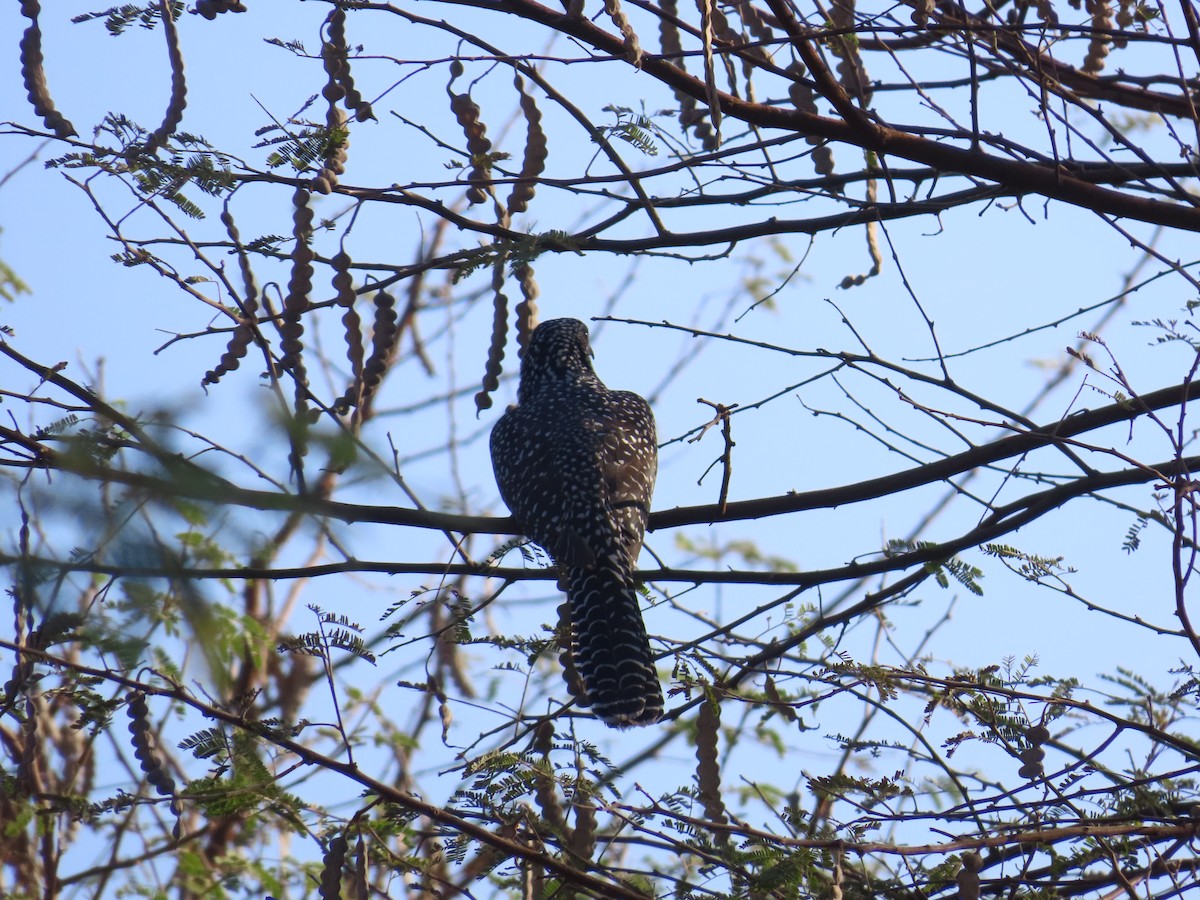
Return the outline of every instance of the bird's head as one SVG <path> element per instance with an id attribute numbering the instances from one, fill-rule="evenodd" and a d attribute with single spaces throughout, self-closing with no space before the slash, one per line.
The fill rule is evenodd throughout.
<path id="1" fill-rule="evenodd" d="M 587 326 L 581 321 L 569 317 L 543 321 L 534 331 L 522 357 L 520 395 L 526 398 L 546 385 L 567 381 L 576 381 L 595 378 Z"/>

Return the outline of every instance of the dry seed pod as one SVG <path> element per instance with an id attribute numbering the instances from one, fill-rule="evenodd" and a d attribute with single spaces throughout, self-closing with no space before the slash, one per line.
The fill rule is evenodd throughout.
<path id="1" fill-rule="evenodd" d="M 1053 6 L 1053 0 L 1036 0 L 1036 6 L 1040 20 L 1044 24 L 1048 26 L 1056 26 L 1060 20 Z M 1129 0 L 1132 4 L 1133 0 Z"/>
<path id="2" fill-rule="evenodd" d="M 240 241 L 240 236 L 232 216 L 227 207 L 221 213 L 221 221 L 225 226 L 237 253 L 243 281 L 244 296 L 241 303 L 242 313 L 218 364 L 206 373 L 201 386 L 218 383 L 221 377 L 239 368 L 241 359 L 245 357 L 254 337 L 253 318 L 258 308 L 257 298 L 258 292 L 248 256 Z"/>
<path id="3" fill-rule="evenodd" d="M 1048 729 L 1045 725 L 1040 724 L 1030 728 L 1026 733 L 1026 737 L 1031 744 L 1039 745 L 1047 742 L 1050 737 L 1050 733 Z"/>
<path id="4" fill-rule="evenodd" d="M 578 857 L 585 860 L 591 860 L 596 850 L 596 808 L 590 801 L 578 797 L 578 786 L 576 795 L 571 802 L 575 813 L 575 826 L 571 833 L 568 844 L 571 851 Z"/>
<path id="5" fill-rule="evenodd" d="M 507 338 L 508 302 L 506 295 L 498 288 L 503 282 L 503 260 L 499 260 L 494 271 L 493 279 L 494 291 L 494 309 L 492 333 L 481 390 L 474 397 L 477 413 L 490 408 L 493 404 L 490 394 L 498 388 Z"/>
<path id="6" fill-rule="evenodd" d="M 811 87 L 803 79 L 807 71 L 803 64 L 798 60 L 793 60 L 786 69 L 791 78 L 788 89 L 790 100 L 797 110 L 817 115 L 818 111 Z M 834 174 L 834 160 L 832 148 L 820 138 L 814 135 L 808 135 L 805 140 L 815 148 L 812 154 L 814 169 L 818 175 L 824 176 Z"/>
<path id="7" fill-rule="evenodd" d="M 936 8 L 936 4 L 935 0 L 908 0 L 913 7 L 910 18 L 914 25 L 923 28 L 927 26 L 930 17 Z"/>
<path id="8" fill-rule="evenodd" d="M 737 5 L 736 10 L 746 32 L 758 43 L 766 46 L 750 46 L 745 51 L 751 56 L 763 62 L 771 62 L 771 55 L 766 47 L 775 42 L 776 36 L 757 9 L 749 1 Z M 747 39 L 739 35 L 742 41 Z"/>
<path id="9" fill-rule="evenodd" d="M 450 98 L 450 107 L 465 135 L 470 158 L 467 197 L 471 204 L 483 203 L 488 196 L 484 186 L 490 179 L 490 154 L 492 147 L 491 141 L 486 137 L 486 125 L 482 122 L 480 108 L 468 94 L 454 94 L 448 84 L 447 91 Z M 451 83 L 462 74 L 463 68 L 460 61 L 454 60 L 451 65 Z"/>
<path id="10" fill-rule="evenodd" d="M 1027 764 L 1039 764 L 1043 762 L 1046 756 L 1046 751 L 1039 746 L 1032 746 L 1018 752 L 1018 758 Z"/>
<path id="11" fill-rule="evenodd" d="M 565 813 L 560 800 L 557 782 L 552 775 L 553 770 L 549 756 L 553 744 L 554 732 L 553 722 L 548 719 L 542 721 L 535 730 L 533 748 L 541 754 L 546 771 L 538 769 L 534 779 L 534 792 L 535 800 L 545 820 L 557 833 L 565 834 L 567 830 Z"/>
<path id="12" fill-rule="evenodd" d="M 660 43 L 664 59 L 682 71 L 686 71 L 680 34 L 674 22 L 678 17 L 678 10 L 676 0 L 663 0 L 660 4 L 663 13 L 659 22 Z M 685 132 L 694 128 L 694 135 L 705 150 L 716 149 L 716 137 L 694 98 L 678 89 L 673 92 L 679 105 L 679 121 L 681 127 Z"/>
<path id="13" fill-rule="evenodd" d="M 1125 31 L 1132 25 L 1134 18 L 1134 5 L 1132 0 L 1121 0 L 1115 20 L 1117 26 L 1121 31 Z M 1115 49 L 1125 49 L 1128 45 L 1128 39 L 1122 36 L 1115 36 L 1112 40 L 1112 44 Z"/>
<path id="14" fill-rule="evenodd" d="M 52 131 L 61 139 L 77 135 L 75 128 L 55 107 L 48 88 L 44 68 L 44 59 L 41 48 L 41 35 L 38 19 L 40 12 L 40 0 L 21 0 L 20 12 L 32 22 L 25 30 L 19 45 L 21 69 L 27 96 L 35 112 L 42 120 L 47 128 Z"/>
<path id="15" fill-rule="evenodd" d="M 624 13 L 619 0 L 604 0 L 604 9 L 622 36 L 623 42 L 623 53 L 626 60 L 636 67 L 640 68 L 643 54 L 637 36 Z"/>
<path id="16" fill-rule="evenodd" d="M 340 900 L 341 894 L 342 872 L 348 850 L 348 842 L 344 834 L 340 833 L 331 839 L 322 860 L 323 864 L 320 877 L 318 895 L 323 900 Z"/>
<path id="17" fill-rule="evenodd" d="M 720 776 L 717 755 L 717 743 L 720 718 L 719 706 L 708 697 L 700 705 L 696 723 L 696 739 L 697 777 L 699 796 L 707 818 L 712 822 L 723 823 L 728 822 L 725 812 L 725 807 L 720 795 Z"/>
<path id="18" fill-rule="evenodd" d="M 182 120 L 187 101 L 187 89 L 184 71 L 184 61 L 180 47 L 178 33 L 171 6 L 171 0 L 160 0 L 160 6 L 164 32 L 167 43 L 171 75 L 171 88 L 169 101 L 162 123 L 148 138 L 146 144 L 146 153 L 154 154 L 176 130 Z"/>
<path id="19" fill-rule="evenodd" d="M 518 182 L 514 184 L 506 205 L 508 215 L 526 211 L 530 200 L 534 197 L 536 189 L 535 180 L 544 170 L 548 152 L 546 135 L 541 126 L 542 115 L 535 102 L 533 96 L 525 90 L 523 79 L 518 74 L 514 79 L 514 85 L 520 96 L 519 104 L 527 123 L 526 145 Z"/>
<path id="20" fill-rule="evenodd" d="M 517 339 L 519 348 L 519 357 L 523 354 L 531 335 L 538 323 L 538 312 L 537 299 L 540 293 L 534 274 L 533 267 L 527 263 L 522 263 L 514 268 L 514 274 L 518 281 L 523 298 L 517 305 Z"/>
<path id="21" fill-rule="evenodd" d="M 573 641 L 572 637 L 573 629 L 569 602 L 565 601 L 558 608 L 559 619 L 556 634 L 560 646 L 559 661 L 562 668 L 562 676 L 569 694 L 575 701 L 578 706 L 585 708 L 592 705 L 574 663 L 571 649 Z"/>
<path id="22" fill-rule="evenodd" d="M 135 756 L 147 778 L 147 782 L 161 795 L 171 797 L 175 792 L 175 781 L 166 770 L 156 751 L 148 717 L 148 709 L 145 692 L 133 691 L 128 696 L 127 714 L 130 719 L 128 729 L 131 734 Z"/>
<path id="23" fill-rule="evenodd" d="M 390 360 L 398 336 L 397 317 L 394 297 L 381 289 L 375 293 L 375 313 L 371 353 L 363 365 L 360 408 L 370 401 L 379 387 Z"/>
<path id="24" fill-rule="evenodd" d="M 348 359 L 351 370 L 351 382 L 346 392 L 334 405 L 336 410 L 343 415 L 358 404 L 358 394 L 361 389 L 361 378 L 364 354 L 360 318 L 355 307 L 356 294 L 353 289 L 353 281 L 350 271 L 351 259 L 343 248 L 329 260 L 333 274 L 331 282 L 336 294 L 335 303 L 345 311 L 342 317 Z"/>
<path id="25" fill-rule="evenodd" d="M 202 386 L 218 383 L 221 377 L 239 368 L 241 359 L 246 356 L 254 336 L 254 328 L 242 319 L 234 329 L 225 350 L 216 366 L 207 372 L 202 380 Z"/>
<path id="26" fill-rule="evenodd" d="M 1042 764 L 1024 764 L 1018 771 L 1018 776 L 1024 778 L 1032 780 L 1041 777 L 1044 772 Z"/>
<path id="27" fill-rule="evenodd" d="M 228 12 L 241 13 L 246 12 L 247 8 L 241 0 L 196 0 L 194 12 L 209 21 L 215 19 L 217 15 Z"/>
<path id="28" fill-rule="evenodd" d="M 327 103 L 326 128 L 330 135 L 344 130 L 348 118 L 336 104 L 346 95 L 340 81 L 340 75 L 346 67 L 344 46 L 338 46 L 332 39 L 335 30 L 331 21 L 331 41 L 322 44 L 322 61 L 328 77 L 321 92 Z M 347 155 L 348 140 L 344 138 L 335 145 L 329 148 L 321 169 L 313 179 L 312 188 L 323 194 L 329 194 L 337 185 L 339 175 L 344 172 Z M 336 21 L 339 12 L 344 25 L 344 11 L 338 8 L 332 17 Z M 344 41 L 344 30 L 339 32 Z"/>
<path id="29" fill-rule="evenodd" d="M 959 895 L 960 900 L 979 900 L 981 881 L 979 875 L 974 872 L 967 869 L 965 867 L 960 870 L 955 879 L 959 889 Z"/>
<path id="30" fill-rule="evenodd" d="M 836 67 L 840 83 L 849 95 L 867 106 L 873 97 L 868 75 L 856 42 L 847 36 L 829 41 L 830 51 L 839 59 Z M 834 29 L 850 32 L 856 27 L 855 16 L 855 0 L 833 0 L 830 10 L 831 22 Z"/>
<path id="31" fill-rule="evenodd" d="M 712 145 L 704 144 L 706 150 L 716 149 L 720 144 L 720 127 L 722 116 L 719 94 L 716 82 L 716 67 L 713 47 L 714 39 L 713 27 L 715 14 L 718 13 L 715 0 L 696 0 L 701 14 L 701 32 L 707 105 L 708 103 Z"/>
<path id="32" fill-rule="evenodd" d="M 289 369 L 302 371 L 301 360 L 303 327 L 300 317 L 308 311 L 312 289 L 313 263 L 314 255 L 308 243 L 312 233 L 313 212 L 309 204 L 311 194 L 303 188 L 297 188 L 294 194 L 293 236 L 295 241 L 291 257 L 292 266 L 282 313 L 280 365 Z"/>
<path id="33" fill-rule="evenodd" d="M 335 50 L 340 60 L 340 65 L 330 73 L 336 80 L 342 92 L 345 106 L 354 112 L 356 120 L 360 122 L 376 118 L 370 103 L 365 100 L 355 87 L 349 63 L 349 51 L 345 34 L 345 10 L 338 6 L 331 15 L 329 21 L 329 43 Z"/>
<path id="34" fill-rule="evenodd" d="M 1103 34 L 1100 30 L 1111 30 L 1113 25 L 1112 6 L 1109 0 L 1095 0 L 1089 6 L 1088 10 L 1092 15 L 1092 26 L 1095 30 L 1091 36 L 1085 58 L 1081 70 L 1088 74 L 1096 75 L 1103 71 L 1106 59 L 1110 52 L 1109 46 L 1112 41 L 1107 34 Z"/>
<path id="35" fill-rule="evenodd" d="M 280 335 L 280 366 L 291 371 L 294 384 L 294 405 L 296 421 L 301 426 L 312 421 L 308 405 L 306 368 L 302 358 L 304 328 L 301 317 L 309 310 L 312 284 L 314 254 L 308 242 L 311 237 L 313 214 L 309 201 L 311 196 L 307 190 L 298 187 L 294 194 L 293 234 L 296 242 L 291 255 L 292 268 L 281 316 Z M 308 453 L 304 427 L 295 430 L 290 458 L 294 469 L 299 473 L 301 458 Z"/>

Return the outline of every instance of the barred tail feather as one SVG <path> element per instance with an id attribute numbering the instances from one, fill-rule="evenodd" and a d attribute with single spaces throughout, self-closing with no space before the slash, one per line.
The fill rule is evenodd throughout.
<path id="1" fill-rule="evenodd" d="M 647 634 L 638 603 L 638 595 L 629 577 L 617 567 L 601 564 L 590 568 L 572 568 L 566 573 L 567 592 L 571 607 L 572 629 L 572 651 L 575 663 L 596 715 L 613 728 L 652 724 L 662 716 L 664 701 Z"/>

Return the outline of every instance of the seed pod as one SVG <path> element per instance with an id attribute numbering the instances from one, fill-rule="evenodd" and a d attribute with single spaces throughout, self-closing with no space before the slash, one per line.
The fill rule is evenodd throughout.
<path id="1" fill-rule="evenodd" d="M 307 442 L 305 424 L 313 421 L 308 404 L 306 368 L 302 357 L 304 328 L 302 317 L 310 307 L 314 254 L 308 242 L 311 238 L 313 213 L 309 203 L 311 196 L 307 190 L 298 187 L 294 193 L 293 235 L 295 242 L 291 256 L 292 268 L 281 316 L 280 335 L 280 366 L 291 372 L 294 385 L 294 407 L 297 426 L 292 433 L 292 451 L 289 458 L 295 472 L 300 473 L 302 459 L 307 453 Z"/>
<path id="2" fill-rule="evenodd" d="M 523 80 L 518 74 L 513 80 L 520 97 L 519 103 L 527 123 L 527 131 L 524 157 L 518 183 L 514 184 L 506 205 L 509 216 L 527 210 L 529 201 L 534 197 L 536 189 L 535 180 L 544 170 L 548 152 L 546 135 L 541 126 L 542 116 L 532 95 L 525 90 Z"/>
<path id="3" fill-rule="evenodd" d="M 240 304 L 243 313 L 234 329 L 224 352 L 216 366 L 207 372 L 202 380 L 202 386 L 218 383 L 221 377 L 239 368 L 240 362 L 246 355 L 255 335 L 253 318 L 257 310 L 257 288 L 247 253 L 241 243 L 239 233 L 227 206 L 221 214 L 221 219 L 235 247 L 243 280 L 244 295 Z"/>
<path id="4" fill-rule="evenodd" d="M 514 269 L 523 297 L 516 307 L 517 321 L 517 339 L 520 350 L 518 355 L 522 355 L 538 322 L 538 312 L 537 299 L 540 293 L 534 274 L 533 267 L 527 263 L 521 263 Z"/>
<path id="5" fill-rule="evenodd" d="M 374 294 L 375 312 L 371 354 L 363 365 L 361 397 L 359 404 L 360 409 L 368 404 L 375 394 L 389 365 L 398 336 L 397 319 L 394 297 L 381 289 Z"/>
<path id="6" fill-rule="evenodd" d="M 156 751 L 148 717 L 148 709 L 145 692 L 131 691 L 128 698 L 127 714 L 130 719 L 128 729 L 131 734 L 135 757 L 137 758 L 149 784 L 161 795 L 171 797 L 175 792 L 175 782 L 164 766 Z"/>
<path id="7" fill-rule="evenodd" d="M 673 21 L 678 18 L 678 10 L 676 0 L 663 0 L 660 4 L 663 14 L 659 20 L 660 43 L 664 59 L 682 71 L 686 72 L 680 33 Z M 680 108 L 679 119 L 681 127 L 685 132 L 692 128 L 696 138 L 705 150 L 716 149 L 716 137 L 694 97 L 684 92 L 675 89 L 674 93 Z"/>
<path id="8" fill-rule="evenodd" d="M 560 649 L 559 660 L 562 670 L 562 676 L 569 694 L 575 701 L 578 706 L 586 708 L 592 704 L 575 666 L 571 650 L 572 642 L 572 623 L 569 603 L 565 601 L 557 609 L 559 616 L 556 634 Z"/>
<path id="9" fill-rule="evenodd" d="M 467 191 L 468 201 L 472 204 L 483 203 L 487 197 L 485 186 L 490 180 L 492 142 L 486 136 L 486 125 L 482 122 L 480 108 L 468 94 L 455 94 L 450 89 L 453 82 L 464 72 L 460 60 L 454 60 L 451 65 L 451 79 L 446 89 L 450 100 L 450 107 L 465 135 L 470 159 L 468 177 L 469 187 Z"/>
<path id="10" fill-rule="evenodd" d="M 335 410 L 344 416 L 351 407 L 357 406 L 360 392 L 364 352 L 363 348 L 360 318 L 355 307 L 356 294 L 353 289 L 353 280 L 350 272 L 351 258 L 343 248 L 329 260 L 333 272 L 332 285 L 336 293 L 335 302 L 345 310 L 342 319 L 344 330 L 347 356 L 351 370 L 351 381 L 344 395 L 334 403 Z"/>
<path id="11" fill-rule="evenodd" d="M 27 96 L 35 112 L 42 120 L 47 128 L 52 131 L 61 139 L 77 135 L 76 129 L 55 107 L 48 88 L 44 68 L 44 59 L 41 48 L 41 35 L 38 19 L 40 12 L 40 0 L 21 0 L 20 12 L 32 22 L 25 30 L 19 45 L 21 69 Z"/>
<path id="12" fill-rule="evenodd" d="M 490 394 L 498 388 L 507 337 L 508 299 L 498 285 L 503 284 L 503 261 L 498 261 L 493 277 L 494 295 L 494 311 L 492 332 L 481 390 L 474 397 L 477 413 L 490 408 L 493 404 Z"/>
<path id="13" fill-rule="evenodd" d="M 643 54 L 637 36 L 624 13 L 619 0 L 604 0 L 604 9 L 618 29 L 622 36 L 624 58 L 636 67 L 640 68 Z"/>
<path id="14" fill-rule="evenodd" d="M 960 900 L 979 900 L 981 881 L 979 875 L 974 872 L 967 869 L 964 867 L 957 875 L 955 880 L 959 888 L 959 895 Z"/>
<path id="15" fill-rule="evenodd" d="M 322 860 L 323 864 L 320 877 L 318 895 L 323 900 L 341 900 L 341 892 L 342 872 L 348 850 L 348 842 L 344 834 L 340 833 L 331 839 Z"/>
<path id="16" fill-rule="evenodd" d="M 344 98 L 345 106 L 354 112 L 356 120 L 360 122 L 376 118 L 370 103 L 366 101 L 355 87 L 349 63 L 349 49 L 346 41 L 345 28 L 345 8 L 337 7 L 331 15 L 329 21 L 329 43 L 334 49 L 340 61 L 340 65 L 329 74 L 335 78 Z"/>
<path id="17" fill-rule="evenodd" d="M 1046 751 L 1039 746 L 1032 746 L 1019 751 L 1018 756 L 1025 764 L 1040 764 L 1046 758 Z"/>
<path id="18" fill-rule="evenodd" d="M 1093 0 L 1088 9 L 1092 16 L 1093 31 L 1089 43 L 1087 52 L 1082 67 L 1084 73 L 1096 75 L 1103 71 L 1106 59 L 1110 52 L 1111 38 L 1101 30 L 1111 30 L 1113 25 L 1112 4 L 1107 0 Z"/>
<path id="19" fill-rule="evenodd" d="M 857 42 L 849 37 L 838 37 L 831 40 L 828 45 L 830 50 L 839 61 L 836 67 L 840 83 L 849 95 L 865 106 L 870 104 L 873 95 L 868 76 Z M 851 33 L 856 26 L 855 15 L 855 0 L 833 0 L 830 9 L 830 17 L 833 28 Z"/>
<path id="20" fill-rule="evenodd" d="M 596 809 L 589 799 L 579 798 L 579 789 L 577 785 L 575 795 L 572 800 L 572 804 L 575 814 L 575 826 L 570 836 L 569 843 L 570 850 L 580 859 L 589 860 L 593 857 L 596 847 Z"/>
<path id="21" fill-rule="evenodd" d="M 537 769 L 534 778 L 534 796 L 543 817 L 558 834 L 565 834 L 567 830 L 565 814 L 559 795 L 558 785 L 552 774 L 553 770 L 550 757 L 554 735 L 554 723 L 548 719 L 541 722 L 535 730 L 533 749 L 542 755 L 542 763 L 546 769 Z"/>
<path id="22" fill-rule="evenodd" d="M 717 754 L 720 717 L 719 706 L 707 696 L 700 706 L 696 722 L 696 737 L 697 781 L 700 799 L 707 818 L 712 822 L 723 823 L 728 821 L 720 794 L 720 776 Z M 722 844 L 727 838 L 721 832 Z"/>
<path id="23" fill-rule="evenodd" d="M 166 40 L 171 71 L 171 90 L 168 105 L 159 128 L 148 137 L 145 148 L 147 153 L 154 154 L 176 130 L 182 120 L 187 101 L 187 89 L 184 71 L 184 62 L 180 46 L 178 33 L 171 7 L 171 0 L 160 0 L 161 17 Z"/>
<path id="24" fill-rule="evenodd" d="M 1046 726 L 1040 724 L 1030 728 L 1027 732 L 1026 736 L 1030 743 L 1037 745 L 1043 744 L 1049 740 L 1050 736 L 1050 732 Z"/>

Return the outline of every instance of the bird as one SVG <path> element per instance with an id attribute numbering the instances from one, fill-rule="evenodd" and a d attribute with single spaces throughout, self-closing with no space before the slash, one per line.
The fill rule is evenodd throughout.
<path id="1" fill-rule="evenodd" d="M 571 655 L 595 715 L 607 725 L 616 728 L 654 724 L 663 714 L 663 696 L 638 598 L 634 574 L 646 527 L 657 473 L 657 446 L 655 420 L 649 403 L 635 392 L 609 390 L 594 371 L 587 326 L 577 319 L 559 318 L 542 322 L 532 333 L 521 360 L 517 402 L 506 410 L 491 431 L 490 450 L 498 489 L 523 534 L 546 550 L 557 566 L 571 613 Z"/>

